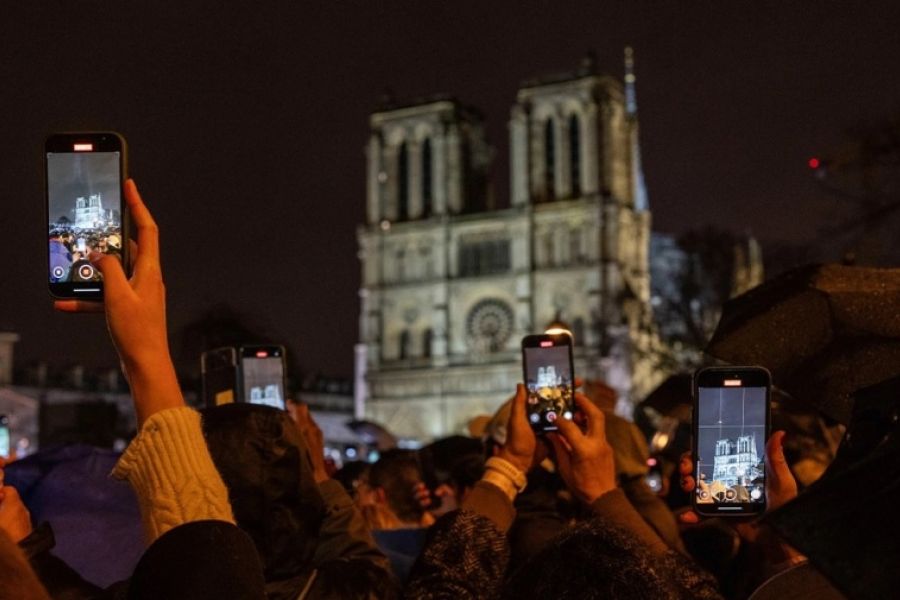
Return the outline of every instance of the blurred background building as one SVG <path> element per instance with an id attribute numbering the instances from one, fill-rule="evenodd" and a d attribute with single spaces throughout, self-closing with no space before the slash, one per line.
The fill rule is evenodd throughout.
<path id="1" fill-rule="evenodd" d="M 520 339 L 562 323 L 574 333 L 577 376 L 607 380 L 619 393 L 619 411 L 628 415 L 633 402 L 651 390 L 666 373 L 659 368 L 659 355 L 667 353 L 657 335 L 650 304 L 650 213 L 641 166 L 637 107 L 630 51 L 626 51 L 625 82 L 598 72 L 594 60 L 587 57 L 576 71 L 523 83 L 510 114 L 511 202 L 508 208 L 496 209 L 486 182 L 491 153 L 478 112 L 449 97 L 388 104 L 371 115 L 368 157 L 367 223 L 357 231 L 362 265 L 361 307 L 356 382 L 358 410 L 403 437 L 430 438 L 461 430 L 471 416 L 495 411 L 521 380 Z"/>

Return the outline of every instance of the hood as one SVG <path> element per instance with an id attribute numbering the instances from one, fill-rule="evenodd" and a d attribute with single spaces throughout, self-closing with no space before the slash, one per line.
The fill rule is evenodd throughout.
<path id="1" fill-rule="evenodd" d="M 229 491 L 229 496 L 238 526 L 249 534 L 256 546 L 263 563 L 267 581 L 291 578 L 309 570 L 317 543 L 318 532 L 325 513 L 324 502 L 315 482 L 306 444 L 287 412 L 269 407 L 246 404 L 229 404 L 203 409 L 203 427 L 210 453 Z"/>

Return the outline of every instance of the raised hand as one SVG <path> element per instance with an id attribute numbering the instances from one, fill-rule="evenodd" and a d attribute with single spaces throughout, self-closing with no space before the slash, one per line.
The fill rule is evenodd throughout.
<path id="1" fill-rule="evenodd" d="M 5 462 L 0 456 L 0 530 L 10 537 L 15 542 L 19 542 L 30 534 L 32 530 L 30 515 L 15 487 L 3 485 Z"/>
<path id="2" fill-rule="evenodd" d="M 530 470 L 534 457 L 537 444 L 535 435 L 528 421 L 526 413 L 526 402 L 527 394 L 524 384 L 517 384 L 516 394 L 512 400 L 510 415 L 507 427 L 507 436 L 505 444 L 498 452 L 498 456 L 511 463 L 525 474 Z"/>
<path id="3" fill-rule="evenodd" d="M 616 487 L 616 481 L 613 449 L 607 442 L 605 434 L 605 418 L 603 412 L 581 393 L 575 393 L 575 401 L 586 421 L 586 428 L 583 433 L 576 424 L 565 419 L 557 419 L 558 433 L 550 433 L 548 436 L 554 448 L 557 466 L 563 479 L 571 491 L 581 500 L 589 504 Z"/>
<path id="4" fill-rule="evenodd" d="M 65 312 L 89 312 L 104 311 L 112 340 L 119 354 L 127 378 L 131 386 L 139 426 L 151 415 L 162 409 L 185 406 L 170 357 L 167 337 L 165 291 L 159 257 L 158 227 L 142 200 L 133 179 L 125 182 L 124 191 L 125 199 L 138 233 L 137 245 L 133 247 L 134 267 L 131 279 L 127 278 L 119 260 L 114 256 L 93 252 L 88 257 L 104 277 L 104 302 L 100 303 L 71 300 L 61 300 L 54 303 L 56 309 Z"/>

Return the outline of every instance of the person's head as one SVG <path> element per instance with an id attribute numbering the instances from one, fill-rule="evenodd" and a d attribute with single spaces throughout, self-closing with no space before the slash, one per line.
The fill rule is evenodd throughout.
<path id="1" fill-rule="evenodd" d="M 468 454 L 458 459 L 451 467 L 450 472 L 450 481 L 453 486 L 458 504 L 462 504 L 467 494 L 482 477 L 485 470 L 485 459 L 483 454 Z"/>
<path id="2" fill-rule="evenodd" d="M 403 526 L 415 526 L 421 523 L 426 512 L 415 496 L 415 486 L 423 481 L 418 461 L 413 452 L 404 450 L 391 450 L 384 453 L 372 467 L 369 476 L 369 482 L 374 490 L 376 501 L 382 509 L 389 510 Z"/>
<path id="3" fill-rule="evenodd" d="M 673 598 L 678 596 L 668 582 L 659 575 L 658 559 L 654 557 L 630 534 L 599 519 L 591 519 L 569 529 L 551 541 L 536 555 L 515 572 L 504 590 L 504 597 L 517 599 L 536 598 L 555 598 L 561 600 L 593 598 Z"/>
<path id="4" fill-rule="evenodd" d="M 370 464 L 364 461 L 352 461 L 344 464 L 344 466 L 335 473 L 332 478 L 340 482 L 347 492 L 360 507 L 375 503 L 374 494 L 369 482 L 369 476 L 371 468 Z"/>

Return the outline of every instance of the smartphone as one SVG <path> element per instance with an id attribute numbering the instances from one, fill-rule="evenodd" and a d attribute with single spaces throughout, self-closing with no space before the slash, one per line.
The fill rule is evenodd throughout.
<path id="1" fill-rule="evenodd" d="M 527 416 L 532 427 L 538 434 L 558 430 L 556 422 L 559 418 L 572 419 L 574 415 L 574 383 L 573 348 L 572 337 L 567 333 L 528 335 L 522 341 L 524 379 L 527 391 Z"/>
<path id="2" fill-rule="evenodd" d="M 770 409 L 771 377 L 768 371 L 761 367 L 702 368 L 695 376 L 693 411 L 693 457 L 696 486 L 692 501 L 694 509 L 698 514 L 712 516 L 751 516 L 763 513 L 766 507 L 765 476 L 765 444 L 770 430 Z"/>
<path id="3" fill-rule="evenodd" d="M 205 406 L 210 407 L 233 403 L 239 401 L 239 385 L 237 351 L 232 347 L 224 347 L 204 352 L 201 356 L 201 366 L 202 396 Z"/>
<path id="4" fill-rule="evenodd" d="M 63 133 L 50 135 L 45 142 L 46 214 L 48 225 L 48 276 L 50 294 L 56 298 L 100 301 L 103 297 L 102 275 L 87 258 L 90 250 L 114 255 L 121 260 L 127 274 L 129 262 L 128 225 L 122 188 L 126 175 L 126 145 L 122 136 L 113 132 Z"/>
<path id="5" fill-rule="evenodd" d="M 240 379 L 242 387 L 242 401 L 281 409 L 285 409 L 285 351 L 283 346 L 243 346 L 239 349 L 240 359 Z"/>
<path id="6" fill-rule="evenodd" d="M 8 419 L 6 415 L 0 415 L 0 458 L 9 459 L 11 447 L 11 440 Z"/>

